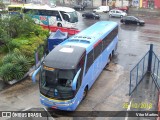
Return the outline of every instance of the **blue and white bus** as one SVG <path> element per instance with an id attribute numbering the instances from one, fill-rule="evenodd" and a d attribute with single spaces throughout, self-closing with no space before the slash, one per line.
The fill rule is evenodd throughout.
<path id="1" fill-rule="evenodd" d="M 39 24 L 44 27 L 49 26 L 67 27 L 68 28 L 76 28 L 76 26 L 78 22 L 78 17 L 77 13 L 74 9 L 67 7 L 56 6 L 52 7 L 47 5 L 43 5 L 25 4 L 21 4 L 19 5 L 8 5 L 8 10 L 9 14 L 19 14 L 24 13 L 31 14 L 32 19 L 34 20 L 36 24 Z"/>
<path id="2" fill-rule="evenodd" d="M 40 100 L 42 104 L 46 106 L 51 108 L 70 111 L 74 111 L 86 95 L 88 90 L 89 90 L 106 65 L 109 61 L 117 46 L 118 40 L 118 25 L 116 22 L 108 21 L 100 21 L 79 33 L 69 38 L 57 46 L 47 55 L 42 64 L 40 70 Z"/>

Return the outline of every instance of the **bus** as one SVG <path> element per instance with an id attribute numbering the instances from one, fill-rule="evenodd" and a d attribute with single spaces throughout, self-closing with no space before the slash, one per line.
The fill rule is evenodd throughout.
<path id="1" fill-rule="evenodd" d="M 47 5 L 40 5 L 28 4 L 25 4 L 21 5 L 10 5 L 8 6 L 8 10 L 9 14 L 21 13 L 25 13 L 31 14 L 31 18 L 32 17 L 36 24 L 40 24 L 42 26 L 46 27 L 50 26 L 54 26 L 70 28 L 76 28 L 76 26 L 78 22 L 78 17 L 77 13 L 74 9 L 67 7 L 63 7 L 57 6 L 51 7 Z"/>
<path id="2" fill-rule="evenodd" d="M 39 82 L 40 96 L 40 100 L 43 105 L 52 108 L 62 110 L 70 111 L 74 111 L 80 103 L 86 96 L 88 91 L 105 67 L 110 60 L 115 51 L 117 47 L 118 41 L 118 25 L 116 22 L 108 21 L 101 21 L 94 24 L 86 29 L 71 37 L 61 43 L 57 46 L 47 55 L 39 68 L 40 78 Z M 35 76 L 32 76 L 32 80 L 35 79 Z"/>

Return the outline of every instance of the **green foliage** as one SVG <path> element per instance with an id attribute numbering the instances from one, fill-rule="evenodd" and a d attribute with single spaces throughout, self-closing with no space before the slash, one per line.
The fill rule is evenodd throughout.
<path id="1" fill-rule="evenodd" d="M 9 52 L 15 48 L 18 47 L 23 44 L 27 45 L 27 44 L 29 45 L 33 43 L 33 40 L 35 40 L 34 43 L 39 45 L 43 43 L 42 41 L 49 35 L 49 31 L 47 30 L 42 29 L 42 27 L 34 23 L 34 22 L 29 16 L 25 15 L 10 15 L 12 16 L 7 16 L 3 19 L 0 19 L 0 42 L 4 43 L 4 44 L 8 50 L 8 52 Z M 13 42 L 11 41 L 16 40 Z"/>
<path id="2" fill-rule="evenodd" d="M 30 56 L 34 57 L 34 53 L 37 48 L 38 48 L 40 44 L 45 44 L 43 43 L 47 41 L 44 41 L 44 39 L 40 37 L 38 37 L 34 35 L 34 37 L 24 38 L 26 37 L 24 37 L 13 39 L 11 43 L 10 44 L 10 48 L 14 50 L 16 48 L 18 49 L 24 54 L 28 57 L 32 57 Z"/>
<path id="3" fill-rule="evenodd" d="M 8 54 L 5 56 L 4 57 L 2 60 L 2 63 L 5 64 L 9 63 L 13 63 L 14 54 Z"/>
<path id="4" fill-rule="evenodd" d="M 14 74 L 13 76 L 14 69 L 14 65 L 11 63 L 7 63 L 9 64 L 3 64 L 0 68 L 0 76 L 4 81 L 8 81 L 12 79 L 13 79 Z"/>
<path id="5" fill-rule="evenodd" d="M 19 54 L 17 55 L 15 55 L 14 59 L 13 57 L 13 62 L 15 65 L 16 66 L 20 66 L 21 67 L 21 71 L 25 72 L 24 73 L 28 71 L 31 64 L 30 63 L 30 62 L 26 56 Z"/>
<path id="6" fill-rule="evenodd" d="M 21 16 L 21 15 L 14 15 L 9 16 L 4 17 L 6 18 L 0 19 L 0 43 L 4 43 L 0 45 L 0 51 L 1 49 L 0 55 L 3 54 L 4 58 L 0 58 L 0 77 L 5 81 L 9 81 L 13 79 L 21 79 L 31 66 L 34 62 L 34 54 L 38 47 L 42 44 L 46 43 L 46 38 L 48 37 L 49 33 L 49 31 L 48 30 L 44 30 L 41 26 L 35 24 L 34 22 L 29 16 L 25 15 Z M 41 48 L 39 54 L 40 57 L 42 57 L 44 48 Z M 4 54 L 7 54 L 5 57 Z"/>
<path id="7" fill-rule="evenodd" d="M 5 5 L 2 0 L 0 0 L 0 9 L 3 9 L 1 10 L 5 9 Z"/>
<path id="8" fill-rule="evenodd" d="M 11 54 L 11 53 L 6 55 L 3 59 L 2 62 L 2 66 L 0 68 L 0 77 L 5 81 L 9 81 L 13 79 L 17 79 L 18 80 L 22 78 L 23 78 L 24 74 L 28 71 L 31 65 L 30 62 L 27 57 L 21 54 L 19 50 L 15 50 L 15 52 Z"/>

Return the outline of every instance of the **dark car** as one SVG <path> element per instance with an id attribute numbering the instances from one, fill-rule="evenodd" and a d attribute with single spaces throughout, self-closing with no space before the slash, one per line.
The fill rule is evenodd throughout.
<path id="1" fill-rule="evenodd" d="M 122 18 L 121 18 L 120 22 L 124 24 L 134 24 L 143 26 L 145 23 L 144 21 L 134 16 L 127 16 Z"/>
<path id="2" fill-rule="evenodd" d="M 85 8 L 85 6 L 81 4 L 77 5 L 75 5 L 72 7 L 76 10 L 84 10 Z"/>
<path id="3" fill-rule="evenodd" d="M 83 12 L 82 17 L 88 18 L 99 19 L 100 18 L 99 14 L 92 12 L 85 12 L 87 13 L 84 13 Z"/>

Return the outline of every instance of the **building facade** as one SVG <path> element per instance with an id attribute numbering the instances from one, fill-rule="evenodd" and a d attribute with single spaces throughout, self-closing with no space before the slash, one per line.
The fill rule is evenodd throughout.
<path id="1" fill-rule="evenodd" d="M 106 5 L 118 7 L 123 6 L 130 6 L 129 1 L 131 1 L 131 0 L 4 0 L 2 1 L 6 3 L 7 4 L 8 4 L 12 2 L 26 3 L 30 3 L 30 2 L 34 3 L 43 4 L 48 4 L 65 5 L 69 5 L 69 6 L 77 4 L 84 4 L 89 7 L 96 7 L 104 5 L 104 6 Z M 132 1 L 131 4 L 132 6 L 142 8 L 156 8 L 160 9 L 160 0 L 132 0 Z"/>
<path id="2" fill-rule="evenodd" d="M 160 0 L 132 0 L 132 6 L 143 8 L 150 8 L 155 9 L 153 8 L 160 9 Z"/>

